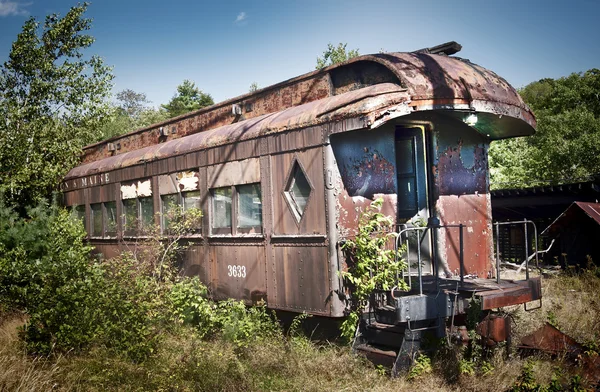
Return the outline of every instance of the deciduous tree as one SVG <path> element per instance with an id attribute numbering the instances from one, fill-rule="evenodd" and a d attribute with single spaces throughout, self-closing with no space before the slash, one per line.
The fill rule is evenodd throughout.
<path id="1" fill-rule="evenodd" d="M 156 109 L 146 105 L 150 103 L 147 99 L 145 94 L 136 92 L 130 89 L 126 89 L 116 94 L 117 101 L 111 105 L 109 120 L 102 126 L 97 134 L 97 141 L 108 139 L 117 136 L 160 122 L 168 118 L 168 113 L 162 108 Z"/>
<path id="2" fill-rule="evenodd" d="M 530 84 L 519 91 L 522 97 L 530 106 L 536 115 L 538 126 L 536 134 L 525 138 L 511 139 L 492 143 L 490 150 L 491 181 L 494 188 L 523 187 L 545 184 L 566 183 L 585 179 L 600 172 L 600 70 L 592 69 L 584 73 L 574 73 L 567 77 L 556 79 L 544 79 Z"/>
<path id="3" fill-rule="evenodd" d="M 323 53 L 323 55 L 317 58 L 316 69 L 321 69 L 326 67 L 330 65 L 336 64 L 350 59 L 359 55 L 358 49 L 346 50 L 347 44 L 345 43 L 339 43 L 337 47 L 328 42 L 328 47 Z"/>
<path id="4" fill-rule="evenodd" d="M 95 139 L 94 131 L 102 124 L 108 112 L 107 98 L 110 92 L 113 77 L 111 71 L 98 56 L 87 56 L 85 52 L 94 43 L 94 38 L 86 33 L 91 27 L 91 20 L 83 17 L 87 7 L 85 3 L 72 8 L 62 17 L 56 14 L 47 16 L 42 26 L 34 17 L 27 20 L 12 47 L 8 59 L 0 68 L 0 192 L 9 203 L 24 206 L 47 197 L 67 171 L 77 163 L 83 146 Z"/>

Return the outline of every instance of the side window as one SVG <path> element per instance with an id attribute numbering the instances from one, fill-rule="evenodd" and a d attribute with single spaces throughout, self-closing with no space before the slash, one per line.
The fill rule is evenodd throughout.
<path id="1" fill-rule="evenodd" d="M 231 234 L 232 220 L 232 187 L 223 187 L 221 188 L 216 188 L 212 190 L 212 211 L 213 215 L 212 224 L 213 234 Z"/>
<path id="2" fill-rule="evenodd" d="M 154 210 L 151 185 L 150 179 L 146 180 L 141 180 L 133 183 L 121 185 L 121 194 L 123 210 L 122 220 L 124 233 L 125 236 L 135 236 L 151 227 L 154 221 Z"/>
<path id="3" fill-rule="evenodd" d="M 260 188 L 260 184 L 255 184 L 243 185 L 215 188 L 211 190 L 212 200 L 212 234 L 229 234 L 262 233 L 262 202 Z"/>
<path id="4" fill-rule="evenodd" d="M 294 165 L 284 192 L 285 198 L 291 209 L 297 222 L 300 222 L 306 208 L 312 189 L 307 177 L 299 163 L 296 161 Z"/>
<path id="5" fill-rule="evenodd" d="M 104 232 L 103 223 L 103 212 L 102 203 L 96 203 L 90 205 L 91 211 L 91 218 L 92 226 L 91 237 L 101 237 L 104 235 L 103 230 Z"/>
<path id="6" fill-rule="evenodd" d="M 141 226 L 141 230 L 144 231 L 148 230 L 154 223 L 154 214 L 153 197 L 141 197 L 138 198 L 140 206 Z"/>
<path id="7" fill-rule="evenodd" d="M 106 237 L 117 237 L 117 219 L 116 202 L 114 201 L 104 203 L 105 208 L 106 212 Z"/>
<path id="8" fill-rule="evenodd" d="M 251 232 L 249 231 L 260 233 L 262 232 L 262 202 L 260 188 L 260 184 L 252 184 L 248 185 L 236 186 L 237 192 L 237 226 L 238 232 Z"/>
<path id="9" fill-rule="evenodd" d="M 180 203 L 179 198 L 180 198 L 179 194 L 166 194 L 161 196 L 161 225 L 163 232 L 168 230 L 174 217 L 177 212 L 176 209 L 179 208 Z"/>
<path id="10" fill-rule="evenodd" d="M 201 202 L 200 191 L 188 191 L 188 192 L 182 192 L 184 215 L 188 211 L 194 209 L 201 210 Z M 201 220 L 198 220 L 196 225 L 193 230 L 193 234 L 201 234 L 202 230 L 201 229 Z"/>
<path id="11" fill-rule="evenodd" d="M 127 199 L 123 201 L 123 228 L 125 236 L 135 236 L 137 233 L 137 228 L 138 224 L 137 220 L 138 216 L 137 211 L 137 199 Z"/>
<path id="12" fill-rule="evenodd" d="M 84 226 L 87 231 L 87 225 L 85 209 L 85 205 L 76 205 L 72 210 L 72 214 L 78 219 L 82 221 Z"/>

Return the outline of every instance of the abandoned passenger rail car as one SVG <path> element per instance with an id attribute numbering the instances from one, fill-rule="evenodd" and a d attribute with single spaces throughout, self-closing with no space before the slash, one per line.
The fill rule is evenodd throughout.
<path id="1" fill-rule="evenodd" d="M 465 59 L 439 54 L 421 53 L 386 53 L 361 56 L 134 132 L 86 147 L 81 165 L 71 170 L 61 183 L 66 206 L 80 206 L 92 245 L 107 258 L 117 254 L 138 236 L 141 224 L 166 224 L 160 216 L 171 202 L 200 207 L 205 215 L 184 257 L 184 273 L 201 277 L 216 298 L 238 298 L 249 303 L 263 298 L 270 308 L 333 317 L 346 315 L 345 288 L 339 273 L 346 266 L 340 244 L 355 233 L 360 211 L 378 196 L 384 199 L 383 212 L 393 217 L 400 231 L 429 221 L 417 247 L 408 255 L 410 263 L 419 265 L 420 292 L 405 293 L 406 300 L 423 311 L 413 315 L 402 303 L 392 304 L 394 317 L 382 311 L 378 322 L 399 325 L 411 321 L 451 316 L 430 300 L 433 292 L 456 290 L 461 299 L 481 296 L 484 310 L 540 299 L 539 279 L 518 282 L 499 281 L 494 263 L 487 151 L 492 140 L 533 134 L 536 119 L 512 86 L 496 74 Z M 453 299 L 452 313 L 464 310 L 450 294 L 443 299 Z M 435 286 L 426 282 L 435 277 Z M 390 303 L 380 305 L 389 311 Z"/>

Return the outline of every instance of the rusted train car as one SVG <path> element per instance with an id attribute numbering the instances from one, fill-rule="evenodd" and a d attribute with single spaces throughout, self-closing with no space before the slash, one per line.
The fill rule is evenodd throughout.
<path id="1" fill-rule="evenodd" d="M 144 224 L 166 225 L 161 217 L 170 202 L 201 208 L 205 215 L 185 254 L 184 273 L 201 277 L 216 298 L 238 298 L 249 302 L 264 299 L 270 308 L 333 317 L 344 317 L 346 308 L 344 283 L 338 272 L 346 267 L 340 244 L 355 232 L 360 211 L 376 197 L 384 198 L 383 212 L 393 217 L 403 234 L 420 225 L 419 245 L 408 251 L 413 270 L 403 278 L 415 283 L 410 293 L 392 293 L 376 306 L 381 310 L 378 324 L 406 325 L 415 331 L 415 322 L 439 319 L 465 311 L 461 300 L 479 295 L 484 310 L 540 299 L 539 280 L 532 278 L 524 282 L 500 281 L 494 263 L 487 151 L 491 140 L 533 134 L 536 119 L 512 86 L 495 73 L 461 58 L 432 53 L 414 52 L 365 55 L 85 148 L 82 164 L 69 172 L 62 184 L 66 206 L 76 206 L 84 217 L 91 243 L 108 258 L 134 241 Z M 403 336 L 397 350 L 406 354 L 420 334 Z"/>

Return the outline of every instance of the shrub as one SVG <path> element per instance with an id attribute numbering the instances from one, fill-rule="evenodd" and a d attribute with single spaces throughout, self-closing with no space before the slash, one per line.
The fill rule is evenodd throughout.
<path id="1" fill-rule="evenodd" d="M 396 279 L 407 266 L 399 257 L 401 250 L 396 251 L 388 248 L 390 239 L 395 239 L 397 235 L 393 230 L 393 222 L 392 218 L 381 213 L 383 199 L 379 198 L 372 202 L 369 207 L 361 213 L 358 224 L 358 232 L 355 238 L 346 240 L 342 247 L 348 255 L 348 271 L 341 273 L 349 287 L 352 295 L 350 302 L 350 313 L 347 319 L 341 324 L 341 336 L 350 341 L 354 336 L 357 323 L 371 293 L 375 290 L 391 290 L 395 285 L 398 290 L 407 290 L 409 286 L 401 279 Z"/>

